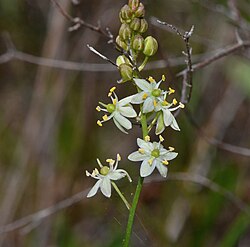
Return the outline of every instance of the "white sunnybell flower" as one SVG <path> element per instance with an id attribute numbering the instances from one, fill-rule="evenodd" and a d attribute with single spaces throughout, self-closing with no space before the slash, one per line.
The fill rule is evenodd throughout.
<path id="1" fill-rule="evenodd" d="M 152 174 L 155 168 L 156 168 L 163 177 L 166 177 L 167 175 L 168 170 L 167 166 L 169 162 L 168 161 L 173 159 L 179 154 L 175 152 L 173 152 L 174 148 L 170 147 L 168 148 L 170 149 L 165 149 L 161 143 L 161 142 L 165 141 L 164 140 L 162 136 L 160 136 L 160 141 L 158 142 L 151 142 L 150 143 L 149 138 L 145 138 L 145 140 L 143 140 L 139 138 L 137 138 L 137 143 L 139 147 L 138 151 L 131 153 L 128 157 L 129 160 L 134 161 L 142 161 L 140 169 L 140 176 L 142 177 L 146 177 Z"/>
<path id="2" fill-rule="evenodd" d="M 99 187 L 104 196 L 109 197 L 111 196 L 111 183 L 113 179 L 115 181 L 127 176 L 130 182 L 132 182 L 132 181 L 129 175 L 125 170 L 121 169 L 117 169 L 119 161 L 121 160 L 121 157 L 118 153 L 116 161 L 111 159 L 109 159 L 105 160 L 109 163 L 109 167 L 107 166 L 103 166 L 100 161 L 101 160 L 97 159 L 97 162 L 100 167 L 100 172 L 96 167 L 91 174 L 87 170 L 86 172 L 86 176 L 90 176 L 93 178 L 98 180 L 89 192 L 87 196 L 88 198 L 94 196 L 97 192 Z"/>
<path id="3" fill-rule="evenodd" d="M 132 105 L 133 104 L 143 104 L 142 111 L 144 113 L 148 113 L 154 111 L 158 111 L 158 102 L 168 93 L 165 91 L 160 89 L 159 87 L 162 81 L 165 81 L 165 76 L 162 76 L 162 78 L 159 82 L 155 83 L 157 82 L 151 77 L 148 78 L 148 81 L 144 79 L 134 79 L 134 81 L 137 86 L 141 91 L 133 96 L 131 100 Z"/>
<path id="4" fill-rule="evenodd" d="M 175 111 L 180 108 L 184 108 L 184 103 L 183 105 L 180 101 L 179 104 L 180 105 L 177 105 L 178 103 L 176 99 L 174 98 L 172 102 L 173 103 L 168 103 L 165 99 L 161 102 L 158 104 L 158 108 L 160 112 L 161 111 L 158 117 L 156 125 L 156 132 L 154 132 L 158 135 L 162 133 L 165 129 L 165 128 L 169 126 L 173 128 L 175 130 L 180 131 L 180 129 L 174 115 L 170 112 Z M 170 90 L 172 90 L 171 87 Z"/>
<path id="5" fill-rule="evenodd" d="M 108 96 L 109 97 L 110 97 L 112 101 L 113 102 L 109 104 L 105 104 L 100 102 L 98 103 L 104 107 L 105 108 L 101 108 L 100 106 L 95 107 L 97 111 L 103 111 L 111 114 L 109 116 L 106 113 L 102 118 L 102 120 L 98 120 L 97 123 L 100 126 L 102 126 L 102 123 L 112 119 L 117 127 L 123 132 L 127 134 L 126 130 L 128 130 L 132 128 L 132 123 L 126 118 L 133 118 L 137 116 L 137 114 L 130 103 L 133 96 L 129 96 L 119 101 L 117 96 L 114 92 L 116 88 L 114 87 L 110 89 Z"/>

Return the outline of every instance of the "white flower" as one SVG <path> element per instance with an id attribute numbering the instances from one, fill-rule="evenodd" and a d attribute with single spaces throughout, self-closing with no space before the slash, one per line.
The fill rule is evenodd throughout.
<path id="1" fill-rule="evenodd" d="M 127 97 L 119 101 L 117 96 L 114 92 L 116 88 L 114 86 L 112 89 L 111 87 L 109 94 L 107 95 L 111 98 L 112 102 L 112 103 L 108 104 L 104 104 L 100 102 L 98 103 L 101 105 L 106 108 L 102 108 L 99 106 L 95 107 L 97 111 L 103 111 L 111 114 L 109 116 L 105 114 L 102 118 L 103 119 L 102 121 L 98 120 L 97 123 L 100 126 L 102 126 L 102 123 L 112 119 L 117 127 L 123 132 L 127 134 L 126 130 L 128 130 L 132 128 L 132 123 L 126 118 L 133 118 L 137 116 L 137 114 L 130 103 L 132 98 L 132 96 Z"/>
<path id="2" fill-rule="evenodd" d="M 133 104 L 142 104 L 143 102 L 142 112 L 144 113 L 148 113 L 154 111 L 159 111 L 158 107 L 158 103 L 167 93 L 166 91 L 159 89 L 161 82 L 165 80 L 165 79 L 164 75 L 160 81 L 156 83 L 156 81 L 151 77 L 149 77 L 148 81 L 144 79 L 134 79 L 134 81 L 137 86 L 141 91 L 133 96 L 131 102 Z"/>
<path id="3" fill-rule="evenodd" d="M 86 172 L 86 176 L 90 176 L 93 178 L 98 180 L 89 192 L 87 196 L 88 198 L 94 196 L 97 192 L 99 187 L 104 196 L 109 197 L 111 196 L 111 181 L 113 180 L 115 181 L 127 176 L 130 182 L 132 181 L 129 175 L 125 170 L 121 169 L 117 169 L 118 165 L 118 163 L 121 159 L 120 155 L 118 153 L 116 161 L 111 159 L 109 159 L 105 160 L 109 163 L 109 167 L 107 166 L 103 166 L 100 161 L 101 160 L 97 159 L 97 162 L 100 167 L 100 173 L 96 167 L 91 174 L 87 170 Z"/>
<path id="4" fill-rule="evenodd" d="M 176 99 L 174 98 L 172 102 L 173 103 L 168 103 L 165 99 L 158 104 L 159 110 L 161 111 L 157 119 L 156 128 L 156 135 L 158 135 L 162 133 L 165 129 L 165 128 L 169 126 L 173 128 L 175 130 L 180 131 L 180 129 L 177 122 L 175 118 L 171 112 L 176 110 L 180 108 L 184 108 L 184 106 L 180 101 L 178 106 L 175 106 L 178 103 Z M 170 107 L 174 105 L 175 107 Z"/>
<path id="5" fill-rule="evenodd" d="M 138 151 L 131 153 L 128 157 L 129 160 L 134 161 L 142 161 L 140 169 L 140 176 L 142 177 L 146 177 L 150 175 L 151 175 L 155 168 L 156 168 L 163 177 L 166 177 L 167 175 L 168 170 L 167 166 L 169 162 L 168 161 L 173 159 L 179 154 L 175 152 L 173 152 L 174 148 L 170 147 L 169 148 L 168 150 L 164 148 L 162 144 L 160 143 L 164 140 L 161 135 L 160 137 L 160 141 L 159 142 L 155 142 L 145 141 L 139 138 L 137 138 L 137 143 L 139 147 Z"/>

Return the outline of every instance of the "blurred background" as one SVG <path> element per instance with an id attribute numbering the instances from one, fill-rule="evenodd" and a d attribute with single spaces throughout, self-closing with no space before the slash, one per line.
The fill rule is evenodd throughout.
<path id="1" fill-rule="evenodd" d="M 140 126 L 135 126 L 128 136 L 119 131 L 110 120 L 101 129 L 95 122 L 102 116 L 94 110 L 99 101 L 108 102 L 107 93 L 120 77 L 117 69 L 89 51 L 87 43 L 113 60 L 119 55 L 104 35 L 84 27 L 72 32 L 67 31 L 73 25 L 50 0 L 0 0 L 0 201 L 0 246 L 7 247 L 21 246 L 32 247 L 58 246 L 63 247 L 120 247 L 127 222 L 128 212 L 115 192 L 107 200 L 100 192 L 92 199 L 86 199 L 86 194 L 95 181 L 85 176 L 85 169 L 91 171 L 97 166 L 96 157 L 103 161 L 120 153 L 123 159 L 119 164 L 134 177 L 131 185 L 124 179 L 117 184 L 131 202 L 139 173 L 139 164 L 128 162 L 127 155 L 136 149 L 136 137 L 140 136 Z M 199 64 L 193 75 L 193 90 L 191 99 L 177 119 L 182 132 L 175 132 L 168 128 L 164 133 L 165 146 L 174 146 L 179 154 L 177 159 L 171 162 L 167 181 L 156 176 L 147 180 L 140 198 L 131 246 L 179 246 L 183 247 L 218 246 L 224 247 L 235 246 L 245 247 L 250 246 L 250 220 L 248 206 L 250 199 L 250 53 L 250 2 L 246 0 L 214 0 L 204 1 L 168 0 L 144 0 L 149 28 L 147 34 L 156 37 L 159 43 L 159 50 L 144 71 L 145 78 L 151 74 L 158 81 L 162 74 L 166 75 L 165 89 L 169 86 L 176 89 L 176 98 L 180 99 L 182 78 L 175 75 L 186 67 L 184 54 L 185 45 L 182 39 L 164 26 L 157 24 L 156 19 L 165 21 L 187 31 L 194 25 L 194 33 L 190 40 L 194 62 Z M 128 2 L 109 0 L 58 0 L 63 9 L 73 17 L 78 17 L 93 25 L 100 24 L 103 31 L 107 27 L 116 36 L 120 25 L 118 15 L 120 8 Z M 132 84 L 126 83 L 117 86 L 117 93 L 121 98 L 134 93 Z M 209 61 L 206 67 L 203 61 Z M 219 60 L 216 54 L 222 55 Z"/>

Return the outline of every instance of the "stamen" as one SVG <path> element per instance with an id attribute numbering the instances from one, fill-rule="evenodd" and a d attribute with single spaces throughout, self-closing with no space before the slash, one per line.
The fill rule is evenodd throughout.
<path id="1" fill-rule="evenodd" d="M 92 176 L 95 176 L 99 174 L 99 172 L 97 168 L 95 168 L 92 173 Z"/>
<path id="2" fill-rule="evenodd" d="M 176 148 L 170 146 L 168 147 L 169 151 L 174 151 L 175 149 Z"/>
<path id="3" fill-rule="evenodd" d="M 101 118 L 105 121 L 107 121 L 108 120 L 108 116 L 106 114 Z"/>
<path id="4" fill-rule="evenodd" d="M 153 158 L 149 160 L 148 161 L 149 165 L 152 165 L 154 158 Z"/>
<path id="5" fill-rule="evenodd" d="M 88 177 L 92 175 L 86 170 L 86 176 L 88 176 Z"/>
<path id="6" fill-rule="evenodd" d="M 112 99 L 113 104 L 116 105 L 117 101 L 116 99 Z"/>
<path id="7" fill-rule="evenodd" d="M 175 93 L 175 90 L 170 87 L 169 86 L 169 90 L 168 95 Z"/>
<path id="8" fill-rule="evenodd" d="M 147 92 L 146 94 L 145 92 L 142 97 L 143 100 L 145 100 L 148 96 Z"/>
<path id="9" fill-rule="evenodd" d="M 164 139 L 160 134 L 159 136 L 160 142 L 163 142 L 164 140 Z"/>
<path id="10" fill-rule="evenodd" d="M 117 160 L 120 161 L 121 161 L 121 157 L 120 154 L 117 154 Z"/>
<path id="11" fill-rule="evenodd" d="M 152 83 L 156 81 L 155 80 L 152 76 L 149 76 L 148 81 Z"/>
<path id="12" fill-rule="evenodd" d="M 115 163 L 115 160 L 111 159 L 106 159 L 106 162 L 112 165 Z"/>
<path id="13" fill-rule="evenodd" d="M 165 75 L 162 75 L 162 81 L 165 81 L 166 79 Z"/>
<path id="14" fill-rule="evenodd" d="M 158 106 L 157 105 L 157 104 L 156 100 L 153 101 L 154 107 Z"/>
<path id="15" fill-rule="evenodd" d="M 163 107 L 164 106 L 170 105 L 169 104 L 165 99 L 162 103 Z"/>
<path id="16" fill-rule="evenodd" d="M 146 135 L 148 136 L 145 136 L 144 140 L 145 138 L 145 141 L 149 142 L 150 140 L 150 136 Z"/>
<path id="17" fill-rule="evenodd" d="M 175 105 L 179 102 L 174 98 L 172 102 L 173 104 L 174 105 Z"/>
<path id="18" fill-rule="evenodd" d="M 101 128 L 103 126 L 100 120 L 98 120 L 97 122 L 97 126 L 98 124 Z"/>
<path id="19" fill-rule="evenodd" d="M 116 89 L 116 87 L 112 87 L 110 90 L 111 93 L 115 91 Z"/>
<path id="20" fill-rule="evenodd" d="M 170 163 L 166 160 L 164 160 L 161 162 L 165 165 L 168 165 Z"/>
<path id="21" fill-rule="evenodd" d="M 100 106 L 97 106 L 96 109 L 99 113 L 101 110 Z"/>
<path id="22" fill-rule="evenodd" d="M 138 149 L 139 153 L 144 154 L 145 154 L 145 150 L 142 148 L 140 148 Z"/>
<path id="23" fill-rule="evenodd" d="M 179 107 L 183 109 L 184 107 L 185 109 L 185 105 L 183 103 L 179 102 Z"/>

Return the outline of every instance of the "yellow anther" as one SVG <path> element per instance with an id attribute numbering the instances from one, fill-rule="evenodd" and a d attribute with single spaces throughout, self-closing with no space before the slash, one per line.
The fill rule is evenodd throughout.
<path id="1" fill-rule="evenodd" d="M 169 151 L 174 151 L 175 149 L 176 148 L 170 146 L 168 147 Z"/>
<path id="2" fill-rule="evenodd" d="M 148 160 L 149 165 L 152 165 L 154 159 L 149 159 L 151 160 Z"/>
<path id="3" fill-rule="evenodd" d="M 121 157 L 120 154 L 117 154 L 117 160 L 120 161 L 121 161 Z"/>
<path id="4" fill-rule="evenodd" d="M 145 138 L 145 141 L 149 142 L 150 140 L 150 136 L 146 135 L 148 136 L 145 136 L 144 140 Z"/>
<path id="5" fill-rule="evenodd" d="M 175 93 L 175 90 L 170 87 L 169 88 L 168 95 Z"/>
<path id="6" fill-rule="evenodd" d="M 179 104 L 180 108 L 185 108 L 185 105 L 184 104 L 180 102 Z"/>
<path id="7" fill-rule="evenodd" d="M 116 89 L 116 87 L 112 87 L 110 90 L 111 93 L 115 91 Z"/>
<path id="8" fill-rule="evenodd" d="M 146 94 L 145 92 L 142 97 L 143 100 L 145 100 L 148 96 L 147 92 Z"/>
<path id="9" fill-rule="evenodd" d="M 161 162 L 165 165 L 168 165 L 170 163 L 166 160 L 164 160 Z"/>
<path id="10" fill-rule="evenodd" d="M 149 76 L 148 81 L 152 83 L 156 81 L 155 80 L 152 76 Z"/>
<path id="11" fill-rule="evenodd" d="M 108 97 L 111 97 L 112 93 L 113 92 L 109 92 L 108 95 Z"/>
<path id="12" fill-rule="evenodd" d="M 108 120 L 108 116 L 106 114 L 101 118 L 105 121 L 107 121 Z"/>
<path id="13" fill-rule="evenodd" d="M 86 176 L 90 176 L 91 175 L 86 169 Z"/>
<path id="14" fill-rule="evenodd" d="M 162 81 L 165 81 L 166 79 L 165 75 L 162 75 Z"/>
<path id="15" fill-rule="evenodd" d="M 174 98 L 172 102 L 175 106 L 178 102 L 175 98 Z"/>
<path id="16" fill-rule="evenodd" d="M 113 104 L 116 105 L 117 101 L 116 99 L 113 99 Z"/>
<path id="17" fill-rule="evenodd" d="M 96 109 L 99 113 L 101 110 L 100 106 L 97 106 Z"/>
<path id="18" fill-rule="evenodd" d="M 106 159 L 106 162 L 112 165 L 115 163 L 115 160 L 111 159 Z"/>
<path id="19" fill-rule="evenodd" d="M 160 134 L 159 136 L 160 142 L 163 142 L 164 140 L 164 139 Z"/>
<path id="20" fill-rule="evenodd" d="M 145 150 L 142 148 L 140 148 L 138 149 L 139 153 L 144 154 L 145 154 Z"/>
<path id="21" fill-rule="evenodd" d="M 162 103 L 163 107 L 164 106 L 170 105 L 169 104 L 165 99 Z"/>
<path id="22" fill-rule="evenodd" d="M 157 104 L 156 100 L 153 101 L 154 107 L 158 106 L 157 105 Z"/>
<path id="23" fill-rule="evenodd" d="M 98 124 L 101 128 L 103 126 L 100 120 L 98 120 L 97 122 L 97 126 Z"/>

